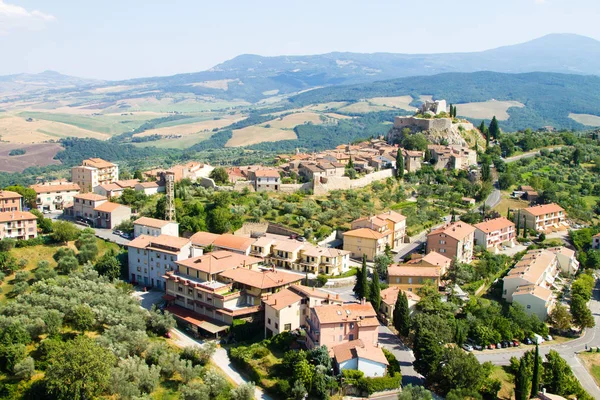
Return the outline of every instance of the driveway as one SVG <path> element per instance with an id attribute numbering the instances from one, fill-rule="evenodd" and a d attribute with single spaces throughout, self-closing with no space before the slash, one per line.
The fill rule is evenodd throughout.
<path id="1" fill-rule="evenodd" d="M 600 284 L 598 280 L 589 306 L 595 319 L 596 324 L 594 328 L 587 329 L 581 337 L 563 344 L 552 344 L 552 342 L 540 346 L 540 354 L 544 356 L 551 350 L 555 350 L 565 359 L 584 388 L 593 398 L 600 399 L 600 389 L 577 357 L 577 353 L 581 352 L 585 352 L 587 348 L 600 346 Z M 493 351 L 477 352 L 474 353 L 480 362 L 484 362 L 489 361 L 497 365 L 509 365 L 511 357 L 515 357 L 520 358 L 524 352 L 535 347 L 529 345 L 527 348 L 510 350 L 510 349 Z"/>
<path id="2" fill-rule="evenodd" d="M 423 385 L 424 380 L 422 375 L 418 374 L 413 367 L 413 363 L 415 359 L 412 350 L 402 342 L 400 338 L 396 335 L 386 326 L 380 325 L 379 330 L 379 335 L 378 339 L 383 348 L 388 350 L 395 355 L 400 365 L 402 376 L 402 386 L 410 384 L 417 385 Z"/>

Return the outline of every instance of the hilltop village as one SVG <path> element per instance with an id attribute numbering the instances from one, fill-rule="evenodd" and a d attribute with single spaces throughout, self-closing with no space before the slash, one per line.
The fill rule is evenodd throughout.
<path id="1" fill-rule="evenodd" d="M 217 367 L 229 362 L 259 388 L 254 394 L 284 398 L 327 398 L 340 395 L 369 396 L 375 393 L 397 397 L 407 378 L 443 395 L 495 397 L 502 390 L 537 392 L 531 381 L 501 381 L 497 376 L 503 353 L 514 355 L 511 373 L 519 377 L 519 365 L 538 362 L 526 358 L 554 340 L 569 341 L 595 326 L 590 303 L 595 280 L 590 271 L 597 266 L 600 230 L 571 215 L 541 186 L 503 182 L 507 164 L 521 160 L 502 156 L 498 125 L 476 127 L 453 116 L 456 109 L 442 101 L 426 101 L 415 115 L 396 117 L 386 137 L 372 138 L 319 152 L 283 154 L 265 165 L 215 166 L 197 161 L 123 175 L 116 163 L 90 157 L 71 170 L 71 179 L 38 183 L 27 188 L 13 186 L 0 191 L 0 243 L 6 261 L 21 249 L 57 246 L 52 258 L 66 282 L 81 270 L 106 276 L 105 286 L 122 279 L 150 312 L 151 318 L 167 318 L 164 333 L 175 347 L 184 342 L 203 348 L 214 342 L 224 347 L 211 349 Z M 14 265 L 13 298 L 29 301 L 28 293 L 49 284 L 37 271 L 48 270 L 49 260 L 27 268 L 36 278 L 31 286 Z M 563 390 L 549 377 L 544 383 L 547 391 L 591 399 L 569 368 L 572 386 Z M 547 346 L 554 355 L 543 366 L 550 372 L 568 351 Z M 543 157 L 531 148 L 518 157 Z M 62 311 L 67 321 L 78 321 L 69 311 Z M 101 254 L 98 243 L 115 248 Z M 99 321 L 86 328 L 103 330 Z M 556 157 L 571 149 L 555 148 Z M 185 380 L 185 366 L 175 372 Z M 404 385 L 407 394 L 414 385 Z"/>

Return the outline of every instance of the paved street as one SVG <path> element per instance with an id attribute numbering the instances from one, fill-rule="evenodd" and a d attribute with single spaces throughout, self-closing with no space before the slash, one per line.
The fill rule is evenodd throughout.
<path id="1" fill-rule="evenodd" d="M 568 363 L 586 391 L 594 398 L 600 399 L 600 389 L 577 357 L 577 353 L 586 351 L 586 347 L 596 347 L 600 346 L 600 285 L 597 281 L 597 285 L 594 291 L 594 297 L 590 304 L 590 308 L 594 316 L 596 324 L 594 328 L 588 329 L 582 337 L 563 344 L 559 344 L 545 343 L 540 346 L 540 354 L 545 355 L 551 350 L 556 350 Z M 534 347 L 528 345 L 528 348 L 499 350 L 495 350 L 474 353 L 480 362 L 489 361 L 497 365 L 508 365 L 511 357 L 515 357 L 520 358 L 524 352 Z"/>
<path id="2" fill-rule="evenodd" d="M 501 200 L 501 191 L 497 189 L 494 189 L 490 194 L 485 201 L 485 205 L 487 210 L 494 208 Z"/>
<path id="3" fill-rule="evenodd" d="M 413 366 L 414 356 L 412 351 L 408 346 L 404 345 L 398 336 L 396 335 L 386 326 L 381 325 L 379 328 L 379 343 L 385 348 L 395 355 L 401 367 L 402 379 L 402 384 L 405 385 L 409 384 L 418 385 L 423 385 L 423 377 L 414 370 Z"/>
<path id="4" fill-rule="evenodd" d="M 130 241 L 130 240 L 114 234 L 111 229 L 91 228 L 96 231 L 96 236 L 102 239 L 121 245 L 127 245 Z M 45 217 L 54 220 L 62 220 L 72 222 L 78 229 L 82 230 L 86 228 L 86 226 L 75 223 L 74 219 L 66 216 L 61 213 L 55 213 L 57 212 L 45 215 Z"/>
<path id="5" fill-rule="evenodd" d="M 420 246 L 425 245 L 427 239 L 427 235 L 431 229 L 427 229 L 414 236 L 410 237 L 410 242 L 399 245 L 394 251 L 396 253 L 393 258 L 395 262 L 401 262 L 403 258 L 412 253 L 418 250 Z M 443 222 L 439 224 L 432 227 L 431 230 L 435 229 L 447 223 Z M 451 220 L 451 215 L 443 216 L 446 222 Z"/>

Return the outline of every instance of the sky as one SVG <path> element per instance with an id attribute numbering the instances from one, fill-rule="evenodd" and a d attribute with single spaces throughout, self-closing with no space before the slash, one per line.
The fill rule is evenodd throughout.
<path id="1" fill-rule="evenodd" d="M 462 52 L 477 51 L 523 42 L 552 33 L 576 33 L 600 40 L 600 0 L 594 0 L 359 0 L 217 0 L 101 0 L 0 0 L 0 75 L 50 70 L 81 77 L 112 80 L 202 71 L 241 54 L 257 54 L 266 56 L 319 54 L 333 51 L 415 53 Z"/>

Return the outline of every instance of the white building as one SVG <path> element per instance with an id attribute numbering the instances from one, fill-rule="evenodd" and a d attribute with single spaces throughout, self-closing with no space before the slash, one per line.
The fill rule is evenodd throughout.
<path id="1" fill-rule="evenodd" d="M 161 186 L 156 182 L 140 182 L 135 185 L 135 189 L 136 191 L 140 191 L 147 195 L 153 195 L 165 191 L 165 186 Z"/>
<path id="2" fill-rule="evenodd" d="M 8 211 L 4 212 L 0 212 L 0 240 L 8 238 L 20 240 L 31 239 L 37 237 L 37 217 L 29 212 L 19 211 Z"/>
<path id="3" fill-rule="evenodd" d="M 128 253 L 129 265 L 129 277 L 132 283 L 136 283 L 149 287 L 165 288 L 165 281 L 164 276 L 167 271 L 172 271 L 176 269 L 175 261 L 185 260 L 191 256 L 191 240 L 184 238 L 176 237 L 168 235 L 153 236 L 141 235 L 128 243 L 129 249 Z"/>
<path id="4" fill-rule="evenodd" d="M 474 234 L 475 241 L 475 245 L 481 246 L 489 251 L 495 252 L 499 250 L 500 246 L 505 245 L 512 247 L 514 246 L 515 236 L 515 224 L 511 221 L 503 217 L 488 220 L 474 225 L 476 229 Z"/>
<path id="5" fill-rule="evenodd" d="M 555 301 L 551 290 L 540 286 L 530 285 L 525 286 L 520 286 L 513 294 L 513 302 L 522 305 L 527 313 L 537 315 L 540 321 L 545 321 L 554 307 Z"/>
<path id="6" fill-rule="evenodd" d="M 363 372 L 365 377 L 381 377 L 385 375 L 388 366 L 388 362 L 381 348 L 369 344 L 365 344 L 362 340 L 358 339 L 337 345 L 332 347 L 335 363 L 337 368 L 340 373 L 344 370 L 359 370 Z"/>
<path id="7" fill-rule="evenodd" d="M 134 221 L 134 238 L 143 235 L 153 236 L 156 237 L 162 235 L 179 236 L 179 224 L 174 221 L 168 221 L 147 217 L 142 217 Z"/>
<path id="8" fill-rule="evenodd" d="M 595 235 L 594 235 L 592 239 L 592 248 L 595 249 L 600 249 L 600 233 L 599 233 Z"/>
<path id="9" fill-rule="evenodd" d="M 74 196 L 80 194 L 80 189 L 78 185 L 70 182 L 50 182 L 48 183 L 32 185 L 29 187 L 34 190 L 37 196 L 36 201 L 37 209 L 41 211 L 49 211 L 62 210 L 65 204 L 72 203 Z"/>
<path id="10" fill-rule="evenodd" d="M 118 180 L 119 172 L 118 165 L 104 160 L 100 158 L 91 158 L 83 161 L 81 166 L 76 166 L 71 169 L 71 181 L 79 185 L 81 192 L 85 193 L 93 191 L 96 186 L 113 183 Z"/>

